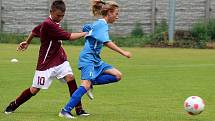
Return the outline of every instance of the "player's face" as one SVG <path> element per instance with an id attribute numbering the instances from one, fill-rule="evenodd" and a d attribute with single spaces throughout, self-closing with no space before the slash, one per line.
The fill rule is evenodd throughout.
<path id="1" fill-rule="evenodd" d="M 119 16 L 119 10 L 116 8 L 115 10 L 111 11 L 108 12 L 108 23 L 113 23 L 119 18 L 118 14 Z"/>
<path id="2" fill-rule="evenodd" d="M 56 9 L 56 10 L 51 11 L 51 16 L 53 21 L 59 23 L 63 18 L 65 14 L 65 12 L 63 12 L 60 10 Z"/>

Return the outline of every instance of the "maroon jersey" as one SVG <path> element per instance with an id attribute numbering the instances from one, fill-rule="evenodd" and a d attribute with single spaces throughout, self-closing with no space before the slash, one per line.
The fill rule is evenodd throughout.
<path id="1" fill-rule="evenodd" d="M 43 23 L 42 23 L 33 29 L 32 32 L 33 35 L 40 38 L 41 44 L 39 52 L 38 63 L 37 61 L 37 66 L 36 70 L 42 71 L 61 64 L 65 61 L 68 59 L 64 50 L 61 46 L 61 40 L 68 40 L 71 34 L 72 33 L 66 32 L 62 29 L 61 29 L 59 24 L 54 22 L 49 16 Z"/>

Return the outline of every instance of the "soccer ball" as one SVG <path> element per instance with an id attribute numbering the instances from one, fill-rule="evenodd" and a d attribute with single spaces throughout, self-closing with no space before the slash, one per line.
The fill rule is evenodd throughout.
<path id="1" fill-rule="evenodd" d="M 198 96 L 191 96 L 187 98 L 184 102 L 184 106 L 185 110 L 189 113 L 187 114 L 193 115 L 197 115 L 203 112 L 205 105 L 205 103 L 203 99 Z"/>
<path id="2" fill-rule="evenodd" d="M 12 63 L 17 63 L 18 61 L 18 60 L 14 58 L 12 59 L 11 60 Z"/>

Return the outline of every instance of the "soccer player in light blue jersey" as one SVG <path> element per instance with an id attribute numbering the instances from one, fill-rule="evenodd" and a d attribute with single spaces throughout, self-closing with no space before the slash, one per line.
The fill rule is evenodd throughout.
<path id="1" fill-rule="evenodd" d="M 83 27 L 83 31 L 89 32 L 89 33 L 85 38 L 85 44 L 83 49 L 80 54 L 79 61 L 79 68 L 81 71 L 81 76 L 82 82 L 80 87 L 74 92 L 69 101 L 59 114 L 60 117 L 73 118 L 75 117 L 70 113 L 70 112 L 81 99 L 81 98 L 86 92 L 92 88 L 92 85 L 99 85 L 112 83 L 121 80 L 122 76 L 121 72 L 115 68 L 101 60 L 100 54 L 103 46 L 106 46 L 111 49 L 115 51 L 128 58 L 132 57 L 131 56 L 131 53 L 120 48 L 111 41 L 109 37 L 109 32 L 108 34 L 109 29 L 108 25 L 109 23 L 111 24 L 115 22 L 118 18 L 118 5 L 116 2 L 110 1 L 105 2 L 100 0 L 92 0 L 92 11 L 95 16 L 102 16 L 102 19 L 99 19 L 92 24 L 88 24 Z"/>

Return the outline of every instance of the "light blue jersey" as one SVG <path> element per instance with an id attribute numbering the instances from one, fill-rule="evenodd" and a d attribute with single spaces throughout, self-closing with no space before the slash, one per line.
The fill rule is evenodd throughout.
<path id="1" fill-rule="evenodd" d="M 83 49 L 80 54 L 79 60 L 79 64 L 78 67 L 80 68 L 89 65 L 93 64 L 95 66 L 100 66 L 103 62 L 100 57 L 100 55 L 102 48 L 104 44 L 105 43 L 111 41 L 109 37 L 109 28 L 107 23 L 104 19 L 100 19 L 93 23 L 91 28 L 92 28 L 89 32 L 89 33 L 85 38 L 85 44 Z"/>

